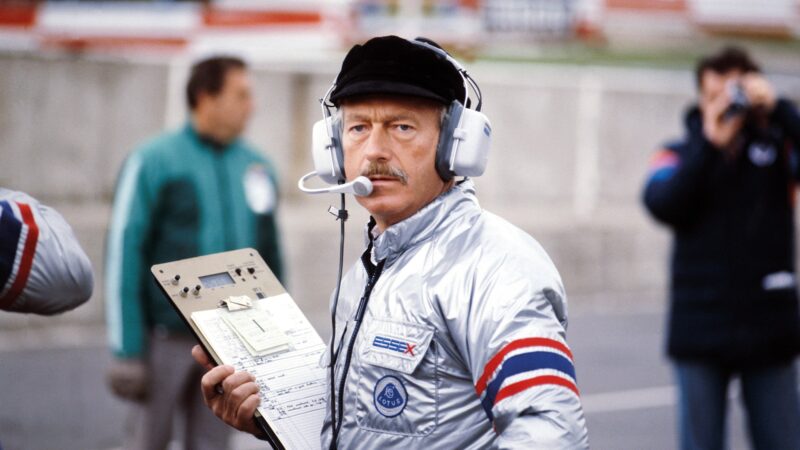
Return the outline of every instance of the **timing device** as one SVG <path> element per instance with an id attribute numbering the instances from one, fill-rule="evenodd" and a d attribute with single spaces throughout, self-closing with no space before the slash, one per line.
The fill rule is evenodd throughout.
<path id="1" fill-rule="evenodd" d="M 254 375 L 259 386 L 261 401 L 255 419 L 275 449 L 319 448 L 319 434 L 324 418 L 326 399 L 326 370 L 319 364 L 326 345 L 255 249 L 246 248 L 238 250 L 191 258 L 152 266 L 151 271 L 161 290 L 216 364 L 228 364 Z"/>

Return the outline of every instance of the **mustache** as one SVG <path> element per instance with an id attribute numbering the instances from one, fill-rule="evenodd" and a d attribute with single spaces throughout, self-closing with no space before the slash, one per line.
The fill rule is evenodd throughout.
<path id="1" fill-rule="evenodd" d="M 361 172 L 361 175 L 366 177 L 377 176 L 384 176 L 396 178 L 404 185 L 407 185 L 408 177 L 406 173 L 401 169 L 388 165 L 390 164 L 375 162 L 371 162 L 368 167 Z"/>

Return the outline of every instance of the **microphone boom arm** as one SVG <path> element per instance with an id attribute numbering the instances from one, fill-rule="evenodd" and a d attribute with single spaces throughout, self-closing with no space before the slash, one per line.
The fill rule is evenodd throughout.
<path id="1" fill-rule="evenodd" d="M 310 188 L 305 186 L 305 181 L 313 177 L 318 175 L 316 171 L 312 171 L 302 176 L 298 181 L 298 188 L 302 191 L 309 194 L 334 193 L 349 193 L 358 196 L 368 196 L 372 193 L 373 187 L 372 183 L 367 177 L 361 176 L 358 177 L 352 181 L 334 186 L 322 188 Z"/>

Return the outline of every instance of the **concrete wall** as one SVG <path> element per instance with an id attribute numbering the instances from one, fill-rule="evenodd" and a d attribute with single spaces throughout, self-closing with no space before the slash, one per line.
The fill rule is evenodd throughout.
<path id="1" fill-rule="evenodd" d="M 477 180 L 482 206 L 509 219 L 539 239 L 559 266 L 574 308 L 628 308 L 657 307 L 663 300 L 669 235 L 646 217 L 638 199 L 650 155 L 664 139 L 680 135 L 680 114 L 693 95 L 692 74 L 680 71 L 518 64 L 477 63 L 469 67 L 485 94 L 484 110 L 492 121 L 495 136 L 487 175 Z M 95 265 L 98 283 L 94 298 L 85 306 L 54 320 L 0 313 L 0 328 L 20 331 L 75 325 L 101 327 L 103 314 L 103 244 L 116 175 L 125 156 L 136 144 L 169 126 L 178 126 L 184 119 L 183 86 L 189 65 L 187 61 L 128 60 L 8 53 L 0 55 L 0 185 L 28 192 L 59 209 L 72 224 Z M 280 172 L 283 200 L 280 218 L 289 273 L 288 290 L 309 313 L 314 324 L 325 333 L 327 297 L 334 283 L 338 226 L 325 211 L 334 197 L 305 197 L 294 187 L 298 176 L 312 168 L 308 154 L 310 125 L 320 116 L 317 100 L 323 94 L 339 65 L 335 59 L 294 64 L 264 63 L 253 66 L 258 109 L 247 136 L 272 157 Z M 361 225 L 367 216 L 354 204 L 347 239 L 347 258 L 351 262 L 361 247 Z M 800 77 L 772 76 L 780 91 L 800 98 Z"/>

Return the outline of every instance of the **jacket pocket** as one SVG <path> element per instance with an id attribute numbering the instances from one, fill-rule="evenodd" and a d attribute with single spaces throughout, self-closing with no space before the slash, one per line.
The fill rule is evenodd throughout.
<path id="1" fill-rule="evenodd" d="M 439 358 L 437 345 L 434 340 L 435 329 L 430 326 L 384 319 L 373 319 L 364 324 L 365 329 L 358 342 L 357 409 L 357 423 L 360 428 L 373 431 L 410 436 L 426 436 L 436 428 L 438 414 Z"/>

